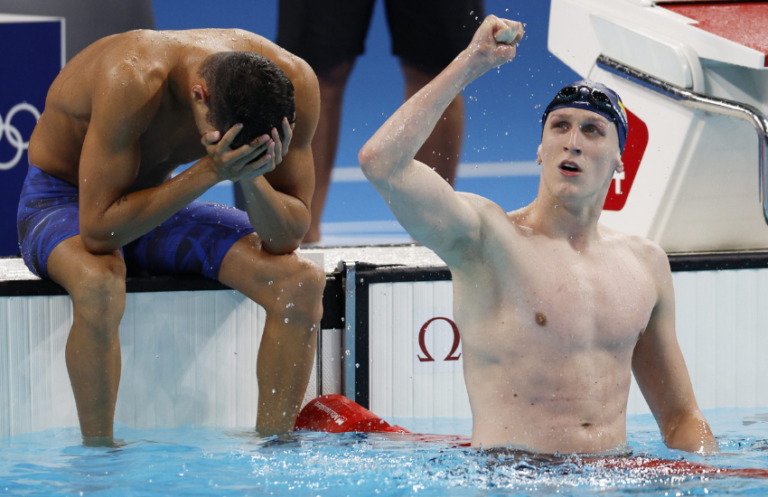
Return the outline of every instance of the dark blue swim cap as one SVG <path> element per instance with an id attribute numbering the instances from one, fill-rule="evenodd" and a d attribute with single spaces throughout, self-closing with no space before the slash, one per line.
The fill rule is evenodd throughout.
<path id="1" fill-rule="evenodd" d="M 580 108 L 596 113 L 615 123 L 617 128 L 620 149 L 623 155 L 628 131 L 628 127 L 626 111 L 618 94 L 603 84 L 589 80 L 581 80 L 568 85 L 561 89 L 544 111 L 542 122 L 542 134 L 549 114 L 554 110 L 567 107 Z"/>

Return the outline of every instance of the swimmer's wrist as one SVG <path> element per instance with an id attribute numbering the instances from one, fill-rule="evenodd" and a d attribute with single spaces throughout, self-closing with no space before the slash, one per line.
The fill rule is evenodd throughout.
<path id="1" fill-rule="evenodd" d="M 213 186 L 225 180 L 219 173 L 216 168 L 215 162 L 213 160 L 210 156 L 205 156 L 196 163 L 191 169 L 194 169 L 196 174 L 200 176 L 204 183 L 210 186 Z"/>
<path id="2" fill-rule="evenodd" d="M 492 61 L 477 50 L 470 46 L 465 49 L 455 60 L 461 65 L 462 74 L 464 81 L 461 81 L 462 86 L 466 86 L 484 74 L 492 68 Z"/>
<path id="3" fill-rule="evenodd" d="M 470 52 L 470 48 L 466 49 L 458 56 L 454 60 L 452 64 L 456 69 L 458 73 L 454 77 L 454 84 L 460 91 L 467 87 L 468 85 L 488 71 L 488 68 Z"/>

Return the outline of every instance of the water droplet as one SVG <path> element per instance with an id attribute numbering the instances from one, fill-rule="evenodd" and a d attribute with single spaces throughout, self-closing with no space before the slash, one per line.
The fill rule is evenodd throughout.
<path id="1" fill-rule="evenodd" d="M 285 318 L 284 321 L 286 324 L 289 323 L 289 318 Z"/>
<path id="2" fill-rule="evenodd" d="M 269 285 L 273 285 L 274 282 L 273 281 L 269 281 L 268 284 Z"/>

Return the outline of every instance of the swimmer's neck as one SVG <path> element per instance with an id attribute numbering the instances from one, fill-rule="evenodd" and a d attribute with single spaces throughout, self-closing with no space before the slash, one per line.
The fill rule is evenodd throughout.
<path id="1" fill-rule="evenodd" d="M 567 240 L 575 250 L 582 250 L 599 236 L 597 227 L 603 204 L 597 205 L 590 203 L 567 203 L 547 192 L 539 194 L 533 202 L 519 211 L 515 214 L 516 222 L 548 237 Z"/>
<path id="2" fill-rule="evenodd" d="M 168 79 L 168 88 L 174 99 L 185 107 L 192 108 L 192 88 L 197 85 L 202 85 L 207 88 L 203 79 L 199 74 L 200 68 L 205 58 L 195 52 L 190 55 L 186 55 L 180 52 L 175 60 L 169 68 Z"/>

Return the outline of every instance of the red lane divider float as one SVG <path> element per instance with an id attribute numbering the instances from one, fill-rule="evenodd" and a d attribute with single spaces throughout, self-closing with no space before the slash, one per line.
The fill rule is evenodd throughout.
<path id="1" fill-rule="evenodd" d="M 296 431 L 314 431 L 334 433 L 356 432 L 409 434 L 408 441 L 446 443 L 455 447 L 469 447 L 471 438 L 460 436 L 414 434 L 408 430 L 396 425 L 391 425 L 372 412 L 342 395 L 325 395 L 309 402 L 299 414 L 295 427 Z M 642 470 L 652 472 L 656 475 L 678 475 L 682 476 L 701 475 L 728 477 L 768 478 L 768 470 L 745 468 L 741 469 L 721 468 L 679 460 L 670 460 L 658 458 L 634 457 L 624 458 L 585 458 L 581 460 L 586 464 L 599 468 L 637 471 Z"/>

